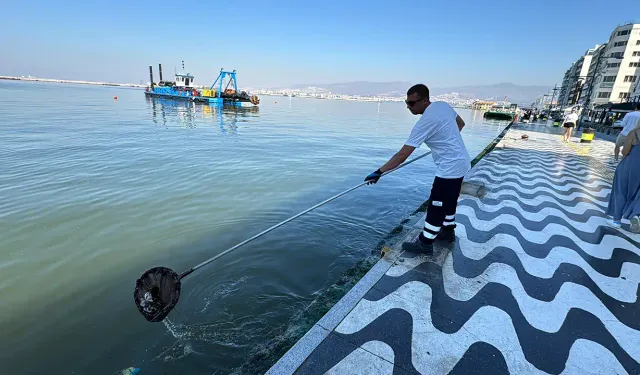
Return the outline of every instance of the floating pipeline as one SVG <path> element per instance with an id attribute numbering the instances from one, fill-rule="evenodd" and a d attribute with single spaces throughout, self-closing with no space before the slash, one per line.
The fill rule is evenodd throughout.
<path id="1" fill-rule="evenodd" d="M 429 199 L 415 211 L 387 234 L 372 250 L 369 256 L 357 262 L 342 275 L 339 280 L 330 286 L 304 309 L 295 315 L 290 321 L 283 334 L 275 337 L 264 345 L 257 348 L 248 355 L 244 364 L 231 373 L 236 374 L 252 374 L 265 373 L 294 345 L 339 301 L 364 277 L 378 261 L 382 255 L 398 241 L 403 239 L 412 227 L 405 227 L 415 215 L 426 211 Z M 491 152 L 504 137 L 513 124 L 512 121 L 488 146 L 470 162 L 473 168 L 482 158 Z"/>

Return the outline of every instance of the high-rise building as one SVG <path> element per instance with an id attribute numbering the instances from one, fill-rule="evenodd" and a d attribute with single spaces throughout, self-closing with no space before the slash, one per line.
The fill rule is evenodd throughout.
<path id="1" fill-rule="evenodd" d="M 588 73 L 593 56 L 596 51 L 600 46 L 596 45 L 595 47 L 588 50 L 575 62 L 571 66 L 565 74 L 563 80 L 558 101 L 558 104 L 564 107 L 575 105 L 584 94 L 583 90 L 584 84 L 588 77 Z"/>
<path id="2" fill-rule="evenodd" d="M 597 96 L 595 93 L 595 89 L 596 85 L 594 84 L 597 80 L 598 74 L 604 69 L 602 68 L 606 63 L 604 62 L 605 58 L 605 53 L 607 49 L 607 43 L 599 46 L 593 51 L 592 57 L 587 73 L 586 79 L 583 85 L 583 91 L 584 93 L 577 103 L 581 106 L 586 106 L 593 109 L 593 103 L 591 99 L 593 96 Z"/>
<path id="3" fill-rule="evenodd" d="M 571 88 L 572 84 L 572 78 L 574 75 L 575 68 L 574 70 L 575 63 L 572 63 L 571 67 L 565 72 L 561 86 L 559 95 L 558 100 L 559 105 L 563 107 L 567 107 L 568 105 L 569 92 Z"/>
<path id="4" fill-rule="evenodd" d="M 616 28 L 612 33 L 607 44 L 602 48 L 595 51 L 589 68 L 586 92 L 590 93 L 589 97 L 582 103 L 590 109 L 597 105 L 627 101 L 637 87 L 640 73 L 640 24 L 626 24 Z"/>

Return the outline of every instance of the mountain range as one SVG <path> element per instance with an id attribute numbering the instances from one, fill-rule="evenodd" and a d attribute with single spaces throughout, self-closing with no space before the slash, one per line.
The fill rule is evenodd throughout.
<path id="1" fill-rule="evenodd" d="M 499 83 L 490 85 L 477 85 L 453 87 L 436 87 L 430 88 L 431 95 L 438 95 L 454 93 L 458 93 L 461 97 L 473 99 L 502 100 L 506 96 L 509 101 L 520 104 L 529 104 L 542 95 L 547 93 L 551 87 L 547 86 L 534 86 L 518 85 L 511 83 Z M 326 84 L 299 84 L 292 87 L 295 89 L 302 89 L 312 87 L 324 89 L 339 95 L 387 96 L 405 96 L 407 89 L 413 84 L 406 82 L 378 82 L 358 81 L 353 82 Z"/>

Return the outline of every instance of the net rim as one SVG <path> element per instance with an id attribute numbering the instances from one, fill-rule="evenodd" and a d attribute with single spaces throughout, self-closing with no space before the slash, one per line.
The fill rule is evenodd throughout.
<path id="1" fill-rule="evenodd" d="M 166 317 L 173 309 L 178 302 L 180 295 L 181 287 L 180 276 L 174 271 L 167 267 L 160 266 L 152 268 L 146 271 L 136 280 L 136 284 L 133 295 L 135 304 L 139 311 L 145 319 L 151 322 L 159 322 L 165 319 Z M 144 284 L 146 282 L 161 287 L 157 283 L 153 282 L 153 275 L 156 276 L 165 281 L 174 282 L 170 287 L 169 293 L 171 298 L 168 301 L 162 300 L 166 305 L 156 312 L 152 313 L 144 310 L 143 306 L 140 305 L 140 301 L 149 290 Z"/>

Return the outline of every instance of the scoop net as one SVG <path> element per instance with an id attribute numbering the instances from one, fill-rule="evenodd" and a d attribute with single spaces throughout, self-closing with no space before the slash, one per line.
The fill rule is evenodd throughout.
<path id="1" fill-rule="evenodd" d="M 168 315 L 178 302 L 181 289 L 181 284 L 179 275 L 171 269 L 164 267 L 155 267 L 145 272 L 136 282 L 134 293 L 135 304 L 142 315 L 150 322 L 160 322 Z"/>

